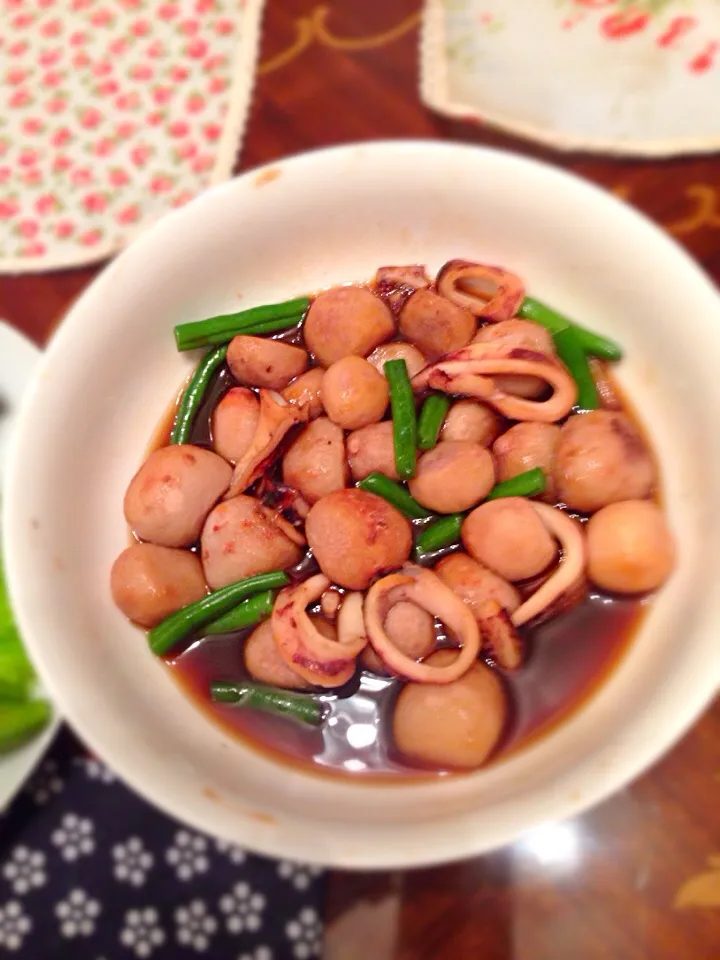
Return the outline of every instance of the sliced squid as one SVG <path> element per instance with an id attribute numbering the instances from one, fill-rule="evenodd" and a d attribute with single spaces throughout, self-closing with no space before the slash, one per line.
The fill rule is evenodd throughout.
<path id="1" fill-rule="evenodd" d="M 400 311 L 409 297 L 418 289 L 427 288 L 430 284 L 424 265 L 407 265 L 405 266 L 386 266 L 378 268 L 376 272 L 375 283 L 376 291 L 390 306 L 396 313 Z"/>
<path id="2" fill-rule="evenodd" d="M 302 530 L 295 526 L 278 512 L 277 512 L 272 521 L 292 542 L 299 546 L 304 546 L 307 542 Z"/>
<path id="3" fill-rule="evenodd" d="M 362 642 L 361 650 L 368 643 L 367 638 L 363 612 L 364 596 L 362 592 L 353 592 L 345 595 L 337 618 L 338 642 L 343 645 L 354 647 Z"/>
<path id="4" fill-rule="evenodd" d="M 480 648 L 480 632 L 474 616 L 462 600 L 432 572 L 411 564 L 405 564 L 401 573 L 391 574 L 376 582 L 367 593 L 364 610 L 365 626 L 370 643 L 385 665 L 394 673 L 416 682 L 447 684 L 461 677 L 475 662 Z M 391 607 L 401 601 L 411 602 L 439 619 L 462 648 L 452 662 L 440 666 L 415 661 L 399 650 L 387 635 L 384 622 Z"/>
<path id="5" fill-rule="evenodd" d="M 448 262 L 442 267 L 437 277 L 436 284 L 438 293 L 457 305 L 467 308 L 476 316 L 495 322 L 507 320 L 514 317 L 525 296 L 525 288 L 520 278 L 506 270 L 497 267 L 456 259 Z"/>
<path id="6" fill-rule="evenodd" d="M 521 421 L 556 422 L 569 414 L 577 400 L 577 386 L 568 371 L 552 357 L 528 349 L 501 343 L 474 343 L 450 354 L 426 368 L 413 378 L 412 383 L 415 392 L 431 388 L 450 394 L 469 396 L 485 402 L 510 419 Z M 554 390 L 552 396 L 546 400 L 526 399 L 504 391 L 494 377 L 508 376 L 538 376 Z"/>
<path id="7" fill-rule="evenodd" d="M 321 612 L 326 619 L 332 622 L 336 620 L 337 616 L 343 597 L 339 592 L 331 587 L 331 588 L 323 593 L 320 599 Z"/>
<path id="8" fill-rule="evenodd" d="M 260 405 L 259 419 L 253 439 L 244 455 L 236 463 L 229 488 L 226 493 L 224 499 L 229 499 L 242 493 L 256 480 L 261 476 L 269 460 L 285 435 L 292 426 L 307 419 L 307 409 L 302 409 L 290 404 L 277 392 L 265 389 L 259 389 Z"/>
<path id="9" fill-rule="evenodd" d="M 276 599 L 271 619 L 273 631 L 278 650 L 285 663 L 297 674 L 312 684 L 324 687 L 335 687 L 343 685 L 351 678 L 355 670 L 355 660 L 367 643 L 365 636 L 343 634 L 342 626 L 339 630 L 338 641 L 331 640 L 321 634 L 308 615 L 305 607 L 319 599 L 330 586 L 329 578 L 319 574 L 295 586 L 283 589 Z"/>
<path id="10" fill-rule="evenodd" d="M 477 614 L 483 641 L 483 645 L 496 663 L 502 668 L 508 671 L 516 670 L 522 665 L 524 658 L 524 646 L 521 638 L 508 612 L 494 599 L 488 599 L 480 605 Z"/>
<path id="11" fill-rule="evenodd" d="M 511 618 L 513 624 L 518 627 L 537 617 L 549 607 L 575 588 L 582 579 L 586 568 L 587 552 L 584 537 L 580 526 L 563 512 L 548 505 L 532 501 L 528 501 L 537 512 L 547 529 L 560 543 L 563 553 L 562 557 L 556 569 L 529 598 L 514 611 Z"/>

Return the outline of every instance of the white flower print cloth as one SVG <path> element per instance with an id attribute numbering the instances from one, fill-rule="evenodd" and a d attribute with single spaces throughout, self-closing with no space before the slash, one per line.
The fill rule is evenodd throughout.
<path id="1" fill-rule="evenodd" d="M 63 730 L 46 761 L 0 821 L 0 956 L 11 955 L 21 960 L 193 960 L 315 960 L 321 956 L 324 877 L 316 867 L 287 861 L 276 862 L 257 857 L 233 845 L 211 839 L 168 818 L 128 791 L 99 761 L 90 758 L 67 732 Z"/>
<path id="2" fill-rule="evenodd" d="M 262 0 L 0 0 L 0 272 L 19 272 L 75 266 L 110 256 L 166 211 L 188 201 L 208 185 L 230 177 L 241 141 L 255 73 Z"/>
<path id="3" fill-rule="evenodd" d="M 513 0 L 426 0 L 423 20 L 421 94 L 427 106 L 460 119 L 480 121 L 555 148 L 643 156 L 663 156 L 720 151 L 720 4 L 715 0 Z"/>
<path id="4" fill-rule="evenodd" d="M 0 946 L 7 951 L 13 952 L 18 955 L 24 943 L 25 939 L 32 929 L 32 920 L 25 914 L 21 903 L 16 900 L 11 900 L 0 905 Z"/>
<path id="5" fill-rule="evenodd" d="M 46 881 L 45 865 L 46 859 L 45 854 L 39 850 L 31 850 L 20 844 L 11 853 L 9 858 L 4 864 L 2 874 L 9 882 L 14 893 L 18 895 L 24 895 L 34 888 L 43 886 Z"/>
<path id="6" fill-rule="evenodd" d="M 90 937 L 95 930 L 96 920 L 100 913 L 100 904 L 98 900 L 92 898 L 83 889 L 72 889 L 66 898 L 58 903 L 55 910 L 56 915 L 60 921 L 60 933 L 63 938 Z"/>

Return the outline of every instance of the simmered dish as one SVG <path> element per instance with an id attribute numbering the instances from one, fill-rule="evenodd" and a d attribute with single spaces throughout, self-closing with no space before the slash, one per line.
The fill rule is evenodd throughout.
<path id="1" fill-rule="evenodd" d="M 535 736 L 575 708 L 609 672 L 628 642 L 652 592 L 662 586 L 674 567 L 675 546 L 660 504 L 656 461 L 609 371 L 621 348 L 526 295 L 522 279 L 503 269 L 456 259 L 444 265 L 433 282 L 421 266 L 379 268 L 373 281 L 175 327 L 178 350 L 208 349 L 178 400 L 172 420 L 128 487 L 123 508 L 134 539 L 114 563 L 110 580 L 115 603 L 130 620 L 147 630 L 151 651 L 164 658 L 185 690 L 223 726 L 279 757 L 321 770 L 389 775 L 474 769 Z"/>

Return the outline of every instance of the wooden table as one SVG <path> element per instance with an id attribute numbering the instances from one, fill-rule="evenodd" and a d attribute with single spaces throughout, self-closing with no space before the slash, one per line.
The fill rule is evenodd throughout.
<path id="1" fill-rule="evenodd" d="M 335 960 L 402 958 L 417 960 L 606 960 L 718 960 L 720 956 L 720 704 L 715 705 L 684 740 L 646 776 L 603 805 L 576 820 L 548 826 L 524 842 L 471 862 L 399 875 L 331 876 L 327 954 Z M 444 120 L 421 107 L 417 92 L 418 0 L 337 0 L 330 6 L 315 5 L 313 0 L 275 0 L 266 11 L 261 67 L 240 170 L 315 146 L 366 139 L 404 137 L 453 139 L 504 146 L 557 163 L 613 191 L 639 207 L 679 239 L 716 279 L 720 278 L 720 164 L 716 158 L 634 162 L 552 154 L 485 129 Z M 0 280 L 0 313 L 42 344 L 71 301 L 96 274 L 96 268 Z"/>

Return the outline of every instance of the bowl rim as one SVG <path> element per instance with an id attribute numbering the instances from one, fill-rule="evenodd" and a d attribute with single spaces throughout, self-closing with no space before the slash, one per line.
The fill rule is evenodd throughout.
<path id="1" fill-rule="evenodd" d="M 431 865 L 470 857 L 508 844 L 550 819 L 567 819 L 587 810 L 618 791 L 645 772 L 683 737 L 715 697 L 720 681 L 720 665 L 698 679 L 693 701 L 677 704 L 671 720 L 666 717 L 662 736 L 640 751 L 635 741 L 615 743 L 614 761 L 605 778 L 597 775 L 579 797 L 566 796 L 558 805 L 558 816 L 543 815 L 549 805 L 538 803 L 539 812 L 505 830 L 494 841 L 466 836 L 445 837 L 435 845 L 400 849 L 345 852 L 331 858 L 307 856 L 307 861 L 333 867 L 356 869 L 389 869 Z M 228 181 L 212 186 L 184 207 L 164 215 L 126 249 L 136 251 L 155 245 L 155 235 L 217 195 L 233 193 L 237 182 L 249 182 L 287 165 L 306 165 L 365 152 L 382 155 L 386 151 L 407 151 L 409 161 L 419 151 L 451 155 L 459 152 L 496 159 L 556 180 L 572 183 L 652 231 L 716 301 L 720 309 L 720 296 L 706 273 L 681 246 L 648 217 L 599 186 L 556 165 L 515 152 L 460 142 L 423 139 L 398 139 L 350 143 L 295 153 L 253 168 Z M 105 740 L 100 729 L 76 722 L 75 697 L 65 695 L 65 688 L 46 667 L 43 655 L 44 641 L 32 633 L 23 605 L 19 605 L 18 620 L 42 681 L 73 731 L 105 761 Z M 222 836 L 209 818 L 188 810 L 182 799 L 167 795 L 159 783 L 142 780 L 129 756 L 115 752 L 106 762 L 134 791 L 168 815 L 212 836 Z M 54 362 L 55 345 L 70 337 L 90 291 L 102 291 L 125 256 L 125 250 L 83 290 L 52 335 L 19 410 L 18 424 L 21 428 L 32 410 L 36 386 Z M 25 431 L 17 428 L 11 441 L 9 458 L 11 462 L 2 509 L 3 548 L 11 593 L 16 595 L 22 590 L 15 562 L 15 529 L 13 506 L 21 476 L 16 468 Z M 287 854 L 273 842 L 270 835 L 258 828 L 257 835 L 241 842 L 261 854 L 280 857 Z M 353 784 L 368 790 L 413 790 L 411 783 L 364 783 L 359 779 Z M 640 723 L 652 709 L 648 704 L 633 722 Z M 237 843 L 237 837 L 225 837 Z"/>

